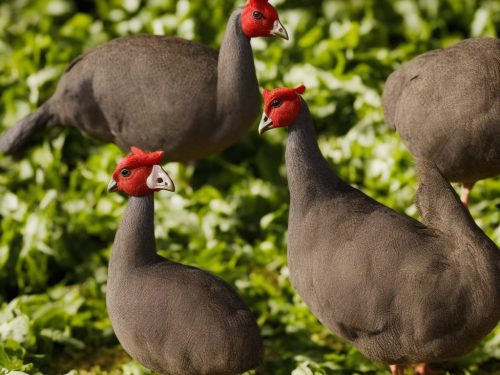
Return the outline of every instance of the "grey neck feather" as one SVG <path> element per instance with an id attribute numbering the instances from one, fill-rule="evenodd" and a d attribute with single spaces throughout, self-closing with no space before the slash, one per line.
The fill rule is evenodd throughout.
<path id="1" fill-rule="evenodd" d="M 310 114 L 307 104 L 301 99 L 301 111 L 294 123 L 289 126 L 289 133 L 286 151 L 286 160 L 289 190 L 290 190 L 291 200 L 305 203 L 322 195 L 331 196 L 336 189 L 339 193 L 345 185 L 334 172 L 324 158 L 317 143 L 313 120 Z"/>
<path id="2" fill-rule="evenodd" d="M 241 9 L 237 9 L 231 14 L 219 53 L 217 79 L 217 115 L 218 123 L 222 126 L 232 126 L 235 121 L 249 118 L 253 121 L 258 115 L 258 109 L 260 101 L 259 87 L 256 75 L 252 50 L 250 40 L 242 31 L 240 19 L 241 13 Z"/>
<path id="3" fill-rule="evenodd" d="M 155 262 L 158 258 L 156 250 L 154 231 L 154 200 L 153 193 L 149 195 L 140 197 L 130 197 L 114 240 L 110 263 L 110 272 L 117 268 L 122 274 L 124 269 L 131 269 Z"/>

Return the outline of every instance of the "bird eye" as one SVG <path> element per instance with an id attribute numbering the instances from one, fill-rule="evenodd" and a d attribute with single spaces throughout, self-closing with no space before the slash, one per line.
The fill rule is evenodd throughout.
<path id="1" fill-rule="evenodd" d="M 121 176 L 126 177 L 130 176 L 131 173 L 129 169 L 122 169 L 120 172 Z"/>
<path id="2" fill-rule="evenodd" d="M 274 99 L 273 101 L 272 99 L 271 105 L 274 109 L 275 108 L 279 107 L 282 103 L 283 102 L 279 99 Z"/>
<path id="3" fill-rule="evenodd" d="M 263 14 L 261 12 L 255 11 L 253 13 L 253 18 L 256 19 L 261 19 L 263 18 Z"/>

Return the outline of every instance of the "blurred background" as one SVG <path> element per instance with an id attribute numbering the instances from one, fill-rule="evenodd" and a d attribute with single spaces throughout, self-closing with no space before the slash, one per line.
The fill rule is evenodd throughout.
<path id="1" fill-rule="evenodd" d="M 122 153 L 117 147 L 96 142 L 72 129 L 54 129 L 41 136 L 21 159 L 0 156 L 0 374 L 150 374 L 122 351 L 113 333 L 105 308 L 107 266 L 113 237 L 125 206 L 125 197 L 106 193 L 107 182 Z M 472 0 L 275 0 L 282 21 L 290 35 L 290 41 L 259 39 L 252 40 L 258 76 L 262 87 L 305 84 L 307 89 L 305 96 L 315 117 L 321 150 L 343 179 L 390 207 L 415 217 L 413 200 L 417 185 L 412 161 L 397 135 L 386 129 L 381 108 L 381 95 L 385 79 L 398 65 L 427 50 L 446 47 L 466 37 L 495 36 L 500 23 L 500 2 Z M 322 328 L 290 286 L 286 258 L 288 194 L 284 164 L 285 131 L 276 130 L 259 137 L 256 126 L 248 136 L 222 154 L 187 166 L 171 163 L 165 166 L 177 185 L 176 194 L 162 193 L 156 195 L 156 239 L 162 255 L 179 262 L 197 266 L 220 276 L 234 286 L 256 314 L 265 342 L 265 361 L 256 374 L 388 374 L 386 368 L 369 360 Z M 69 62 L 83 52 L 118 36 L 142 33 L 176 35 L 218 48 L 231 10 L 244 2 L 228 0 L 81 0 L 0 0 L 0 128 L 2 132 L 41 104 L 53 93 L 58 79 Z M 500 245 L 500 177 L 478 183 L 473 190 L 471 212 L 476 221 L 495 242 Z M 490 334 L 479 348 L 465 358 L 436 366 L 453 374 L 500 374 L 500 328 Z"/>

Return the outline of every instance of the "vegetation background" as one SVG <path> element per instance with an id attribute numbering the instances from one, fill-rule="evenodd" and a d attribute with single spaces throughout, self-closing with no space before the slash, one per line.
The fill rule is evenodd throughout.
<path id="1" fill-rule="evenodd" d="M 104 306 L 107 267 L 112 241 L 125 204 L 124 196 L 105 193 L 108 180 L 122 153 L 117 147 L 96 142 L 72 129 L 54 129 L 41 136 L 20 160 L 0 155 L 0 374 L 149 374 L 125 354 L 116 341 Z M 412 160 L 398 137 L 385 127 L 380 99 L 384 81 L 393 69 L 416 55 L 435 48 L 446 47 L 466 37 L 495 36 L 500 23 L 500 1 L 459 0 L 278 0 L 274 2 L 290 35 L 290 41 L 256 39 L 252 41 L 259 80 L 264 88 L 305 83 L 308 89 L 305 96 L 316 119 L 320 145 L 326 157 L 344 179 L 394 209 L 415 215 L 413 199 L 417 186 Z M 174 260 L 207 269 L 233 284 L 256 314 L 265 342 L 265 361 L 257 374 L 387 374 L 385 367 L 372 362 L 325 330 L 316 320 L 290 286 L 286 261 L 288 195 L 284 165 L 285 131 L 272 131 L 259 138 L 256 127 L 251 134 L 222 154 L 186 166 L 170 163 L 166 167 L 178 187 L 176 194 L 156 194 L 156 237 L 161 254 Z M 243 1 L 222 0 L 0 0 L 0 131 L 5 130 L 48 98 L 67 64 L 84 51 L 117 36 L 144 33 L 176 35 L 218 48 L 230 12 Z M 479 182 L 473 191 L 471 211 L 478 223 L 496 243 L 500 244 L 500 178 Z M 454 374 L 500 374 L 500 329 L 496 329 L 470 356 L 438 366 Z"/>

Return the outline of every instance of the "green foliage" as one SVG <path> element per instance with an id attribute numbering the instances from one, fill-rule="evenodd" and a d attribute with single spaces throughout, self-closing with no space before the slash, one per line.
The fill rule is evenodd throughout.
<path id="1" fill-rule="evenodd" d="M 98 143 L 70 129 L 47 131 L 20 160 L 0 155 L 0 374 L 47 373 L 143 374 L 148 373 L 119 350 L 106 313 L 104 299 L 107 263 L 114 234 L 126 201 L 123 197 L 105 193 L 108 178 L 122 154 L 115 146 Z M 412 202 L 417 185 L 411 159 L 397 136 L 384 127 L 380 93 L 385 79 L 396 66 L 429 49 L 443 47 L 469 36 L 495 36 L 500 22 L 500 5 L 497 1 L 459 0 L 326 0 L 304 1 L 275 1 L 292 40 L 288 42 L 258 39 L 253 41 L 257 70 L 262 87 L 305 84 L 309 88 L 305 95 L 315 116 L 321 149 L 343 178 L 390 207 L 416 215 Z M 176 194 L 161 193 L 156 196 L 156 235 L 161 254 L 174 260 L 208 269 L 234 285 L 256 314 L 266 345 L 265 364 L 256 372 L 264 374 L 317 374 L 388 373 L 384 366 L 372 363 L 322 327 L 291 288 L 286 265 L 286 242 L 288 195 L 283 163 L 285 132 L 275 131 L 258 138 L 255 128 L 250 135 L 220 155 L 186 166 L 171 163 L 166 167 L 178 187 Z M 209 0 L 83 0 L 19 0 L 0 3 L 0 131 L 7 128 L 49 98 L 66 64 L 83 52 L 116 36 L 141 33 L 174 34 L 218 47 L 230 11 L 242 2 Z M 478 223 L 495 242 L 500 243 L 500 178 L 479 182 L 473 191 L 471 212 Z M 441 366 L 453 373 L 475 374 L 500 372 L 500 329 L 496 330 L 469 356 Z"/>

